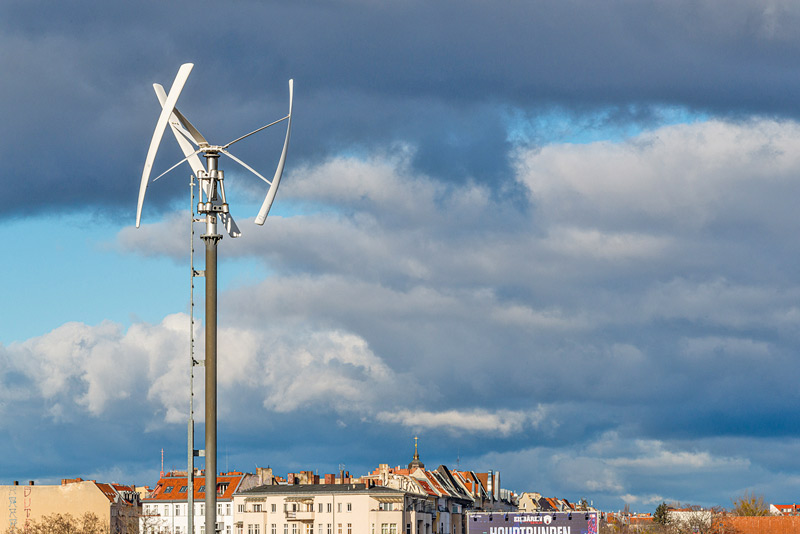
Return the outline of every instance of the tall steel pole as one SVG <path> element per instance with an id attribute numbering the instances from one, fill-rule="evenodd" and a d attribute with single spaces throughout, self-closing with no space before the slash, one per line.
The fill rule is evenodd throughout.
<path id="1" fill-rule="evenodd" d="M 201 236 L 206 246 L 205 266 L 206 292 L 205 314 L 205 444 L 205 534 L 216 534 L 217 438 L 217 244 L 222 236 L 217 233 L 217 211 L 213 203 L 217 196 L 218 154 L 214 153 L 205 154 L 207 159 L 209 187 L 206 202 L 197 210 L 206 214 L 206 233 Z"/>

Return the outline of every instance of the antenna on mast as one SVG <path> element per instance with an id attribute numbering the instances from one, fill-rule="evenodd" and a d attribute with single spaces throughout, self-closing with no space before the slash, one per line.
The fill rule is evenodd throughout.
<path id="1" fill-rule="evenodd" d="M 176 107 L 178 99 L 193 68 L 193 63 L 182 64 L 168 93 L 158 84 L 153 84 L 161 109 L 146 157 L 141 179 L 136 214 L 136 228 L 140 226 L 144 198 L 160 143 L 168 124 L 185 157 L 153 180 L 157 180 L 184 162 L 188 163 L 199 184 L 197 210 L 198 222 L 206 222 L 206 232 L 201 237 L 206 247 L 205 268 L 202 272 L 194 270 L 192 249 L 192 277 L 201 276 L 205 277 L 205 389 L 205 449 L 196 453 L 205 456 L 205 531 L 210 534 L 216 533 L 217 461 L 217 245 L 223 236 L 217 233 L 217 217 L 221 221 L 230 237 L 235 238 L 242 234 L 231 215 L 224 188 L 224 172 L 218 168 L 219 155 L 225 155 L 269 185 L 265 198 L 254 220 L 255 224 L 263 225 L 274 201 L 284 168 L 291 132 L 293 100 L 293 80 L 289 80 L 289 108 L 286 116 L 258 128 L 223 145 L 212 145 Z M 273 179 L 269 180 L 230 152 L 229 148 L 234 144 L 271 126 L 287 120 L 287 128 L 282 150 Z M 193 472 L 193 458 L 196 454 L 193 448 L 193 407 L 190 393 L 189 447 L 191 457 L 188 471 Z M 196 363 L 194 358 L 192 337 L 190 350 L 193 368 Z M 194 201 L 192 201 L 192 225 L 194 222 Z M 199 158 L 201 153 L 206 160 L 205 166 Z M 163 453 L 162 449 L 162 478 L 163 474 Z"/>

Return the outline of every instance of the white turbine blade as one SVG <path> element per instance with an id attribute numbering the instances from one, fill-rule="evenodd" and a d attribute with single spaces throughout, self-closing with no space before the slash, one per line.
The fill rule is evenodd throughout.
<path id="1" fill-rule="evenodd" d="M 197 176 L 206 169 L 198 155 L 199 151 L 195 151 L 192 145 L 185 137 L 182 123 L 179 118 L 182 117 L 176 107 L 171 115 L 169 121 L 171 129 L 195 176 Z M 159 84 L 154 84 L 154 89 L 161 105 L 164 106 L 167 97 L 163 87 Z M 208 196 L 210 186 L 208 181 L 203 182 L 206 195 Z M 201 134 L 192 126 L 195 134 L 205 141 Z M 190 136 L 194 137 L 191 132 L 187 132 Z"/>
<path id="2" fill-rule="evenodd" d="M 235 222 L 232 216 L 228 213 L 220 213 L 220 217 L 222 222 L 231 238 L 236 238 L 241 236 L 241 232 L 238 226 Z"/>
<path id="3" fill-rule="evenodd" d="M 220 148 L 220 152 L 224 154 L 229 157 L 254 174 L 268 184 L 272 184 L 268 180 L 243 161 L 236 157 L 226 150 Z"/>
<path id="4" fill-rule="evenodd" d="M 162 110 L 157 122 L 148 152 L 146 158 L 141 180 L 137 206 L 136 223 L 137 228 L 140 226 L 141 214 L 145 193 L 149 178 L 159 145 L 168 122 L 182 90 L 193 67 L 193 63 L 186 63 L 181 66 L 171 87 L 170 92 L 162 106 Z"/>
<path id="5" fill-rule="evenodd" d="M 177 108 L 173 110 L 176 119 L 186 131 L 193 140 L 197 146 L 206 146 L 209 144 L 204 137 Z M 159 99 L 163 107 L 163 103 L 166 98 L 166 95 L 161 84 L 154 84 L 154 88 Z"/>
<path id="6" fill-rule="evenodd" d="M 281 156 L 276 171 L 265 199 L 254 222 L 259 225 L 263 225 L 270 210 L 276 194 L 282 175 L 285 163 L 290 138 L 291 130 L 293 99 L 293 80 L 289 79 L 289 109 L 287 130 L 284 144 Z"/>

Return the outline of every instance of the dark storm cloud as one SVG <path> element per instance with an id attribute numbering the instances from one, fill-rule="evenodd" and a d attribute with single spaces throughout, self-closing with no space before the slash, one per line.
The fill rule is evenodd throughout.
<path id="1" fill-rule="evenodd" d="M 558 105 L 568 113 L 595 114 L 625 122 L 647 120 L 649 107 L 667 104 L 722 114 L 765 113 L 796 117 L 799 81 L 795 65 L 800 48 L 794 31 L 800 7 L 780 2 L 496 2 L 374 2 L 352 1 L 333 2 L 158 3 L 123 4 L 12 2 L 0 23 L 3 117 L 1 133 L 9 153 L 3 171 L 15 201 L 6 213 L 30 213 L 46 209 L 73 209 L 86 203 L 99 210 L 131 207 L 144 155 L 158 109 L 149 84 L 156 81 L 168 86 L 182 61 L 198 64 L 179 103 L 195 122 L 224 139 L 238 136 L 244 127 L 277 117 L 285 106 L 285 79 L 296 78 L 297 100 L 292 162 L 320 160 L 333 153 L 406 143 L 416 147 L 414 166 L 442 180 L 474 178 L 490 184 L 510 182 L 506 119 L 514 109 L 528 113 Z M 167 168 L 177 151 L 165 147 L 156 167 Z M 172 182 L 151 202 L 162 203 L 180 188 Z M 249 156 L 260 167 L 271 167 L 273 155 Z"/>

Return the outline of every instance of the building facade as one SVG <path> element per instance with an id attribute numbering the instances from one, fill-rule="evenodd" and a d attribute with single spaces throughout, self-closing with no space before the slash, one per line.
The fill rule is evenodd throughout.
<path id="1" fill-rule="evenodd" d="M 60 485 L 36 485 L 32 480 L 26 485 L 15 484 L 7 486 L 0 486 L 0 501 L 4 503 L 0 510 L 0 531 L 13 530 L 24 532 L 35 522 L 41 521 L 43 517 L 55 514 L 70 515 L 77 520 L 86 514 L 93 514 L 109 527 L 111 534 L 131 534 L 138 530 L 137 520 L 140 510 L 139 495 L 133 486 L 103 483 L 78 478 L 62 480 Z"/>
<path id="2" fill-rule="evenodd" d="M 140 534 L 189 534 L 189 514 L 192 514 L 193 534 L 205 534 L 205 478 L 200 471 L 193 479 L 193 510 L 188 509 L 188 478 L 185 472 L 170 472 L 160 478 L 155 488 L 148 497 L 142 500 L 142 512 L 140 520 Z M 216 520 L 222 534 L 232 534 L 234 525 L 233 493 L 258 485 L 260 479 L 255 475 L 235 472 L 219 473 L 217 480 L 217 503 Z"/>
<path id="3" fill-rule="evenodd" d="M 441 531 L 433 525 L 434 510 L 428 505 L 427 495 L 416 490 L 408 491 L 366 483 L 347 483 L 343 484 L 296 484 L 266 485 L 239 492 L 234 495 L 235 516 L 235 534 L 430 534 Z"/>

